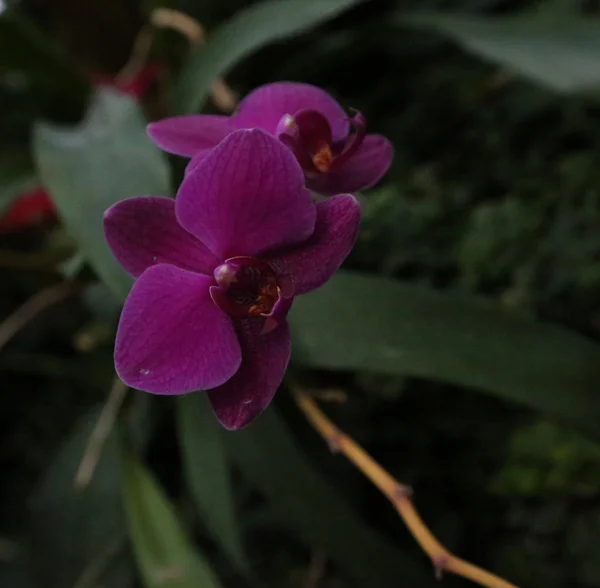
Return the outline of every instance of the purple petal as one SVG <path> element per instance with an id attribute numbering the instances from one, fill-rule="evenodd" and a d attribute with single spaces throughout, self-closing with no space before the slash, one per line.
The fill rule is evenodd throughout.
<path id="1" fill-rule="evenodd" d="M 190 157 L 201 151 L 210 149 L 219 143 L 232 129 L 230 122 L 230 117 L 219 115 L 190 115 L 167 118 L 151 123 L 147 127 L 147 131 L 153 142 L 166 152 Z"/>
<path id="2" fill-rule="evenodd" d="M 237 128 L 261 128 L 274 135 L 280 120 L 286 114 L 293 115 L 302 110 L 316 110 L 323 114 L 327 119 L 331 127 L 334 139 L 339 139 L 347 136 L 349 127 L 346 113 L 342 108 L 330 95 L 320 88 L 305 83 L 283 82 L 278 82 L 259 87 L 246 96 L 240 103 L 237 111 L 232 118 L 232 124 Z"/>
<path id="3" fill-rule="evenodd" d="M 186 176 L 180 188 L 176 201 L 176 214 L 181 225 L 193 234 L 221 259 L 237 256 L 256 256 L 269 249 L 296 244 L 308 238 L 314 230 L 316 210 L 309 191 L 305 189 L 303 172 L 290 150 L 273 137 L 259 129 L 234 131 L 203 159 L 193 172 Z"/>
<path id="4" fill-rule="evenodd" d="M 194 171 L 198 166 L 210 152 L 210 150 L 205 150 L 196 154 L 188 163 L 186 167 L 184 172 L 186 176 Z"/>
<path id="5" fill-rule="evenodd" d="M 317 220 L 314 233 L 308 241 L 288 252 L 275 258 L 265 260 L 271 265 L 278 275 L 278 279 L 285 277 L 293 281 L 295 295 L 307 293 L 319 287 L 329 280 L 350 252 L 356 239 L 360 221 L 360 205 L 352 195 L 339 195 L 317 203 Z"/>
<path id="6" fill-rule="evenodd" d="M 289 361 L 291 350 L 289 327 L 286 323 L 268 334 L 258 335 L 262 321 L 245 320 L 240 326 L 239 332 L 243 358 L 241 366 L 237 373 L 223 385 L 209 392 L 209 399 L 216 417 L 226 429 L 235 430 L 246 426 L 268 406 L 276 392 L 282 380 Z"/>
<path id="7" fill-rule="evenodd" d="M 346 192 L 354 192 L 368 188 L 376 184 L 389 169 L 393 156 L 393 146 L 388 139 L 380 135 L 367 135 L 358 151 L 338 168 L 333 171 L 321 174 L 312 178 L 307 178 L 307 187 L 317 192 L 325 195 Z"/>
<path id="8" fill-rule="evenodd" d="M 214 305 L 209 295 L 209 287 L 213 282 L 212 278 L 177 268 L 171 265 L 161 264 L 147 269 L 135 283 L 125 303 L 118 328 L 115 346 L 115 367 L 121 379 L 128 385 L 143 391 L 159 394 L 181 394 L 200 389 L 209 389 L 222 385 L 235 374 L 241 363 L 241 351 L 237 336 L 230 318 Z"/>
<path id="9" fill-rule="evenodd" d="M 136 277 L 142 274 L 149 266 L 164 263 L 210 275 L 219 262 L 205 246 L 178 224 L 175 214 L 175 200 L 164 197 L 137 197 L 118 202 L 104 213 L 104 230 L 107 241 L 114 255 L 125 270 Z"/>

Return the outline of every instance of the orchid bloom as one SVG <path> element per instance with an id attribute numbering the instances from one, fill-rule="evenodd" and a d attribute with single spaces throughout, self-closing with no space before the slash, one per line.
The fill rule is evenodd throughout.
<path id="1" fill-rule="evenodd" d="M 118 202 L 105 213 L 105 234 L 112 251 L 122 266 L 137 279 L 123 307 L 115 343 L 115 366 L 125 384 L 150 393 L 175 395 L 205 389 L 218 419 L 227 429 L 237 429 L 249 423 L 269 404 L 283 378 L 290 355 L 290 333 L 285 319 L 295 296 L 309 292 L 325 283 L 341 264 L 355 243 L 361 210 L 354 196 L 345 193 L 315 204 L 304 184 L 303 173 L 291 151 L 264 131 L 257 129 L 232 132 L 184 179 L 175 200 L 164 197 L 137 197 Z"/>
<path id="2" fill-rule="evenodd" d="M 193 158 L 187 169 L 192 171 L 202 160 L 208 151 L 230 133 L 238 129 L 262 128 L 288 146 L 295 155 L 304 172 L 307 186 L 310 190 L 327 195 L 361 190 L 376 184 L 387 171 L 393 156 L 393 147 L 389 140 L 380 135 L 365 135 L 365 118 L 357 111 L 351 118 L 329 94 L 319 88 L 303 83 L 279 82 L 258 87 L 241 101 L 237 110 L 231 117 L 220 115 L 195 115 L 171 117 L 149 124 L 148 132 L 153 141 L 166 152 Z"/>

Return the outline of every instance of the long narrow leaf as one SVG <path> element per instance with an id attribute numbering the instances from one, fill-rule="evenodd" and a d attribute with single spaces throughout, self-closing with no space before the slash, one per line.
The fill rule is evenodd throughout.
<path id="1" fill-rule="evenodd" d="M 479 300 L 429 291 L 390 279 L 340 271 L 325 287 L 296 301 L 290 315 L 297 361 L 310 366 L 334 369 L 378 371 L 382 373 L 413 375 L 472 387 L 533 407 L 577 427 L 591 436 L 600 439 L 600 387 L 600 346 L 584 337 L 557 326 L 528 320 L 509 314 Z"/>
<path id="2" fill-rule="evenodd" d="M 244 58 L 268 44 L 300 33 L 325 21 L 366 0 L 266 0 L 239 12 L 217 30 L 205 47 L 201 48 L 192 55 L 182 71 L 175 91 L 174 102 L 174 109 L 178 114 L 192 113 L 202 108 L 214 80 L 228 71 Z"/>
<path id="3" fill-rule="evenodd" d="M 141 462 L 132 457 L 123 457 L 123 496 L 130 536 L 134 552 L 146 588 L 219 588 L 220 584 L 206 560 L 193 548 L 179 522 L 172 506 L 167 499 L 162 490 Z"/>
<path id="4" fill-rule="evenodd" d="M 600 19 L 572 14 L 558 18 L 537 13 L 505 17 L 478 17 L 437 13 L 402 15 L 399 21 L 413 26 L 434 30 L 454 40 L 478 56 L 501 64 L 535 81 L 558 91 L 569 92 L 597 90 L 600 85 Z"/>
<path id="5" fill-rule="evenodd" d="M 115 570 L 112 564 L 117 554 L 126 546 L 118 473 L 118 447 L 116 435 L 111 434 L 104 446 L 92 480 L 84 490 L 75 490 L 74 478 L 84 453 L 86 445 L 100 413 L 100 407 L 84 416 L 50 465 L 31 498 L 28 543 L 30 550 L 30 570 L 45 588 L 62 588 L 75 585 L 92 568 L 99 568 L 98 578 L 109 585 L 121 588 L 133 585 L 134 567 L 123 561 Z"/>
<path id="6" fill-rule="evenodd" d="M 198 508 L 208 527 L 217 541 L 236 567 L 243 573 L 248 573 L 249 568 L 242 544 L 241 532 L 236 519 L 229 467 L 225 450 L 223 430 L 215 419 L 205 395 L 200 393 L 179 397 L 177 407 L 179 440 L 182 452 L 184 474 Z"/>

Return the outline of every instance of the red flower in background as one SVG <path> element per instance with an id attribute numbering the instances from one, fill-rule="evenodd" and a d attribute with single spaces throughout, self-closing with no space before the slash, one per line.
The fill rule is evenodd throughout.
<path id="1" fill-rule="evenodd" d="M 119 90 L 123 93 L 137 99 L 143 98 L 164 69 L 158 63 L 148 63 L 132 77 L 126 80 L 122 80 L 108 76 L 92 76 L 92 83 L 98 87 L 107 87 Z"/>
<path id="2" fill-rule="evenodd" d="M 0 232 L 6 233 L 19 230 L 28 226 L 39 224 L 47 220 L 53 220 L 56 215 L 55 207 L 48 193 L 44 187 L 40 186 L 28 190 L 19 195 L 0 220 Z"/>
<path id="3" fill-rule="evenodd" d="M 48 191 L 42 185 L 28 190 L 19 195 L 8 209 L 0 218 L 0 233 L 14 232 L 24 228 L 39 225 L 45 222 L 53 222 L 56 218 L 56 209 Z M 137 99 L 143 98 L 161 73 L 162 69 L 160 65 L 155 63 L 148 63 L 136 75 L 129 79 L 125 80 L 116 79 L 108 76 L 92 76 L 91 81 L 97 87 L 109 87 L 120 91 L 125 94 Z"/>

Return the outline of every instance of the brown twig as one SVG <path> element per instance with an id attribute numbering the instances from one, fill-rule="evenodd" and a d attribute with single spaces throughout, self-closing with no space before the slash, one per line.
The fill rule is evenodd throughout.
<path id="1" fill-rule="evenodd" d="M 121 82 L 128 82 L 134 79 L 144 66 L 147 61 L 154 39 L 154 31 L 152 27 L 148 25 L 144 25 L 137 34 L 128 60 L 115 76 L 115 80 Z"/>
<path id="2" fill-rule="evenodd" d="M 137 35 L 127 62 L 115 76 L 117 80 L 123 82 L 132 80 L 144 66 L 148 59 L 155 37 L 155 29 L 172 29 L 185 36 L 192 47 L 201 46 L 205 41 L 205 32 L 201 24 L 189 16 L 176 10 L 164 8 L 157 8 L 150 14 L 150 23 L 144 26 Z M 227 84 L 222 78 L 217 78 L 212 86 L 211 93 L 215 105 L 224 112 L 230 112 L 234 110 L 237 104 L 237 99 Z"/>
<path id="3" fill-rule="evenodd" d="M 102 453 L 104 446 L 113 427 L 121 407 L 125 399 L 128 388 L 117 376 L 114 381 L 106 402 L 102 410 L 94 428 L 89 438 L 81 461 L 74 480 L 74 486 L 76 490 L 83 490 L 89 484 L 93 477 L 94 472 Z"/>
<path id="4" fill-rule="evenodd" d="M 453 555 L 438 541 L 424 523 L 413 505 L 411 498 L 412 490 L 408 487 L 399 483 L 384 469 L 359 445 L 335 426 L 318 407 L 314 401 L 304 391 L 295 391 L 294 396 L 298 405 L 316 430 L 328 443 L 332 450 L 341 452 L 387 497 L 397 511 L 409 530 L 421 547 L 431 559 L 438 577 L 444 572 L 452 573 L 488 588 L 517 588 L 516 586 L 493 574 Z"/>
<path id="5" fill-rule="evenodd" d="M 123 536 L 118 536 L 108 544 L 104 550 L 84 568 L 81 574 L 76 581 L 73 588 L 91 588 L 95 587 L 110 563 L 118 554 L 125 542 Z"/>
<path id="6" fill-rule="evenodd" d="M 58 265 L 69 257 L 70 252 L 65 251 L 61 251 L 49 253 L 34 253 L 15 251 L 0 250 L 0 268 L 24 270 L 40 270 L 55 271 Z"/>
<path id="7" fill-rule="evenodd" d="M 205 39 L 205 34 L 204 29 L 200 23 L 188 15 L 177 10 L 161 7 L 153 10 L 151 14 L 150 21 L 152 25 L 158 28 L 168 28 L 177 31 L 184 36 L 193 44 L 202 44 Z"/>
<path id="8" fill-rule="evenodd" d="M 151 23 L 157 28 L 169 28 L 177 31 L 187 38 L 190 44 L 194 47 L 198 47 L 204 44 L 205 40 L 205 31 L 202 25 L 197 21 L 189 16 L 179 11 L 165 8 L 156 8 L 151 15 Z M 234 110 L 237 104 L 237 100 L 231 89 L 222 78 L 217 78 L 213 83 L 211 91 L 212 98 L 216 106 L 224 112 L 230 112 Z"/>
<path id="9" fill-rule="evenodd" d="M 52 285 L 37 293 L 27 301 L 0 324 L 0 349 L 29 322 L 47 308 L 72 295 L 78 291 L 79 286 L 71 282 L 61 282 Z"/>
<path id="10" fill-rule="evenodd" d="M 11 540 L 4 537 L 0 537 L 0 562 L 7 563 L 13 560 L 16 556 L 18 552 L 18 544 Z"/>
<path id="11" fill-rule="evenodd" d="M 312 550 L 311 556 L 304 585 L 304 588 L 317 588 L 325 576 L 327 560 L 325 553 L 320 550 Z"/>

